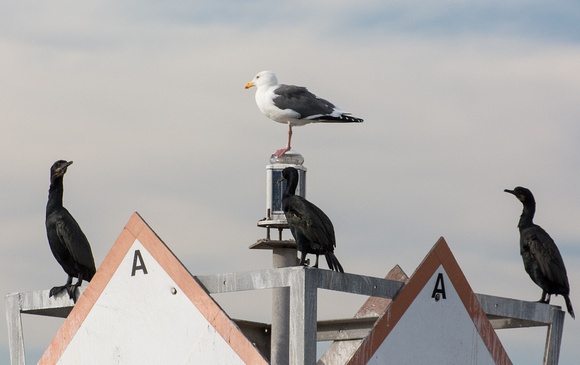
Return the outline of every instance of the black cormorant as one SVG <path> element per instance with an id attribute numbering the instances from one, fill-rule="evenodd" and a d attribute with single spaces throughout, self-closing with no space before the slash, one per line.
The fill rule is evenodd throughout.
<path id="1" fill-rule="evenodd" d="M 51 250 L 55 258 L 68 275 L 67 283 L 63 286 L 53 287 L 50 291 L 50 297 L 66 289 L 71 299 L 76 303 L 76 290 L 81 284 L 83 280 L 90 281 L 96 271 L 94 260 L 89 242 L 78 224 L 62 203 L 63 199 L 63 178 L 68 168 L 73 162 L 58 160 L 51 166 L 51 181 L 46 212 L 46 225 L 47 235 Z M 73 277 L 79 278 L 76 284 L 72 284 Z"/>
<path id="2" fill-rule="evenodd" d="M 282 205 L 290 230 L 296 241 L 298 249 L 301 253 L 300 265 L 304 265 L 307 253 L 316 254 L 316 262 L 314 267 L 318 267 L 318 259 L 320 254 L 324 254 L 328 265 L 331 270 L 340 272 L 344 272 L 343 268 L 336 257 L 333 252 L 336 245 L 334 229 L 332 223 L 325 213 L 316 206 L 302 197 L 295 194 L 296 189 L 299 177 L 296 169 L 292 167 L 286 167 L 282 173 L 282 180 L 287 180 L 286 188 L 283 194 Z"/>
<path id="3" fill-rule="evenodd" d="M 534 197 L 529 189 L 522 187 L 517 187 L 513 190 L 505 189 L 504 191 L 514 195 L 523 203 L 523 211 L 519 221 L 518 226 L 520 233 L 520 252 L 523 259 L 525 269 L 531 278 L 543 291 L 540 302 L 545 303 L 549 303 L 552 294 L 561 295 L 565 298 L 566 306 L 569 314 L 575 319 L 575 316 L 569 296 L 570 289 L 565 266 L 559 250 L 553 240 L 544 229 L 533 223 L 533 219 L 536 205 Z"/>

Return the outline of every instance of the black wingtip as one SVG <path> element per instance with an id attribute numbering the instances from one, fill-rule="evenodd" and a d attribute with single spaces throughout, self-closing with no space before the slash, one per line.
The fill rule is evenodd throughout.
<path id="1" fill-rule="evenodd" d="M 327 115 L 314 118 L 310 119 L 320 123 L 362 123 L 364 120 L 360 118 L 353 117 L 345 114 L 343 114 L 337 117 Z"/>
<path id="2" fill-rule="evenodd" d="M 342 115 L 341 118 L 341 119 L 349 122 L 352 122 L 361 123 L 365 121 L 361 118 L 358 118 L 346 115 Z"/>

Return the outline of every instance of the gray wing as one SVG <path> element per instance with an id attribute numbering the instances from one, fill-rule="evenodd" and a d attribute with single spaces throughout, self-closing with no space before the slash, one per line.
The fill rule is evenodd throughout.
<path id="1" fill-rule="evenodd" d="M 310 92 L 304 87 L 300 87 L 292 85 L 281 85 L 273 91 L 276 96 L 273 101 L 276 107 L 283 109 L 290 109 L 295 111 L 300 114 L 300 118 L 302 119 L 314 116 L 323 116 L 332 114 L 336 109 L 335 105 L 326 100 L 320 98 Z"/>
<path id="2" fill-rule="evenodd" d="M 75 262 L 94 271 L 95 267 L 94 260 L 89 242 L 85 235 L 76 221 L 68 211 L 66 213 L 60 216 L 56 223 L 56 230 L 57 234 L 68 250 L 73 258 Z"/>

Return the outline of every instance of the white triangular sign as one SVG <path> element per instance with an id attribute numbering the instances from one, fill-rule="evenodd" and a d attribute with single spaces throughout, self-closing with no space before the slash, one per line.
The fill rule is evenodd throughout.
<path id="1" fill-rule="evenodd" d="M 511 364 L 509 358 L 449 248 L 444 239 L 441 238 L 415 272 L 407 284 L 375 326 L 347 364 Z"/>
<path id="2" fill-rule="evenodd" d="M 73 310 L 41 359 L 40 364 L 262 364 L 267 362 L 236 325 L 220 308 L 179 261 L 138 215 L 134 214 Z"/>

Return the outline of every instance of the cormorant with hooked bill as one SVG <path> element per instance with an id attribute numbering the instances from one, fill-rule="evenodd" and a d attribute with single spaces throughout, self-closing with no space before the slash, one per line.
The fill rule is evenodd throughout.
<path id="1" fill-rule="evenodd" d="M 575 317 L 569 295 L 570 289 L 566 269 L 560 253 L 556 245 L 553 240 L 544 229 L 533 223 L 536 205 L 534 197 L 530 190 L 526 188 L 517 186 L 514 190 L 504 189 L 505 192 L 515 195 L 517 199 L 521 201 L 523 205 L 523 211 L 519 221 L 518 226 L 520 233 L 520 251 L 524 264 L 525 270 L 533 281 L 543 290 L 541 298 L 539 302 L 544 303 L 549 303 L 552 294 L 558 295 L 559 294 L 564 297 L 568 312 L 574 319 Z"/>
<path id="2" fill-rule="evenodd" d="M 307 253 L 316 254 L 316 262 L 314 267 L 318 268 L 318 263 L 319 255 L 324 254 L 330 269 L 339 272 L 344 272 L 343 268 L 334 254 L 334 248 L 336 245 L 334 229 L 332 223 L 326 214 L 316 206 L 302 197 L 295 194 L 296 189 L 299 177 L 296 169 L 292 167 L 287 167 L 282 172 L 282 178 L 279 180 L 287 180 L 287 184 L 282 199 L 282 205 L 290 230 L 296 241 L 298 249 L 301 253 L 300 265 L 304 265 Z"/>
<path id="3" fill-rule="evenodd" d="M 66 285 L 53 287 L 48 295 L 51 297 L 66 289 L 70 298 L 76 303 L 76 290 L 81 284 L 83 280 L 90 281 L 96 271 L 94 260 L 89 242 L 78 224 L 73 217 L 63 205 L 63 178 L 68 168 L 73 162 L 58 160 L 51 166 L 51 181 L 48 201 L 46 209 L 46 225 L 47 235 L 51 250 L 55 258 L 69 276 Z M 73 286 L 72 281 L 73 277 L 77 277 L 77 281 Z"/>

